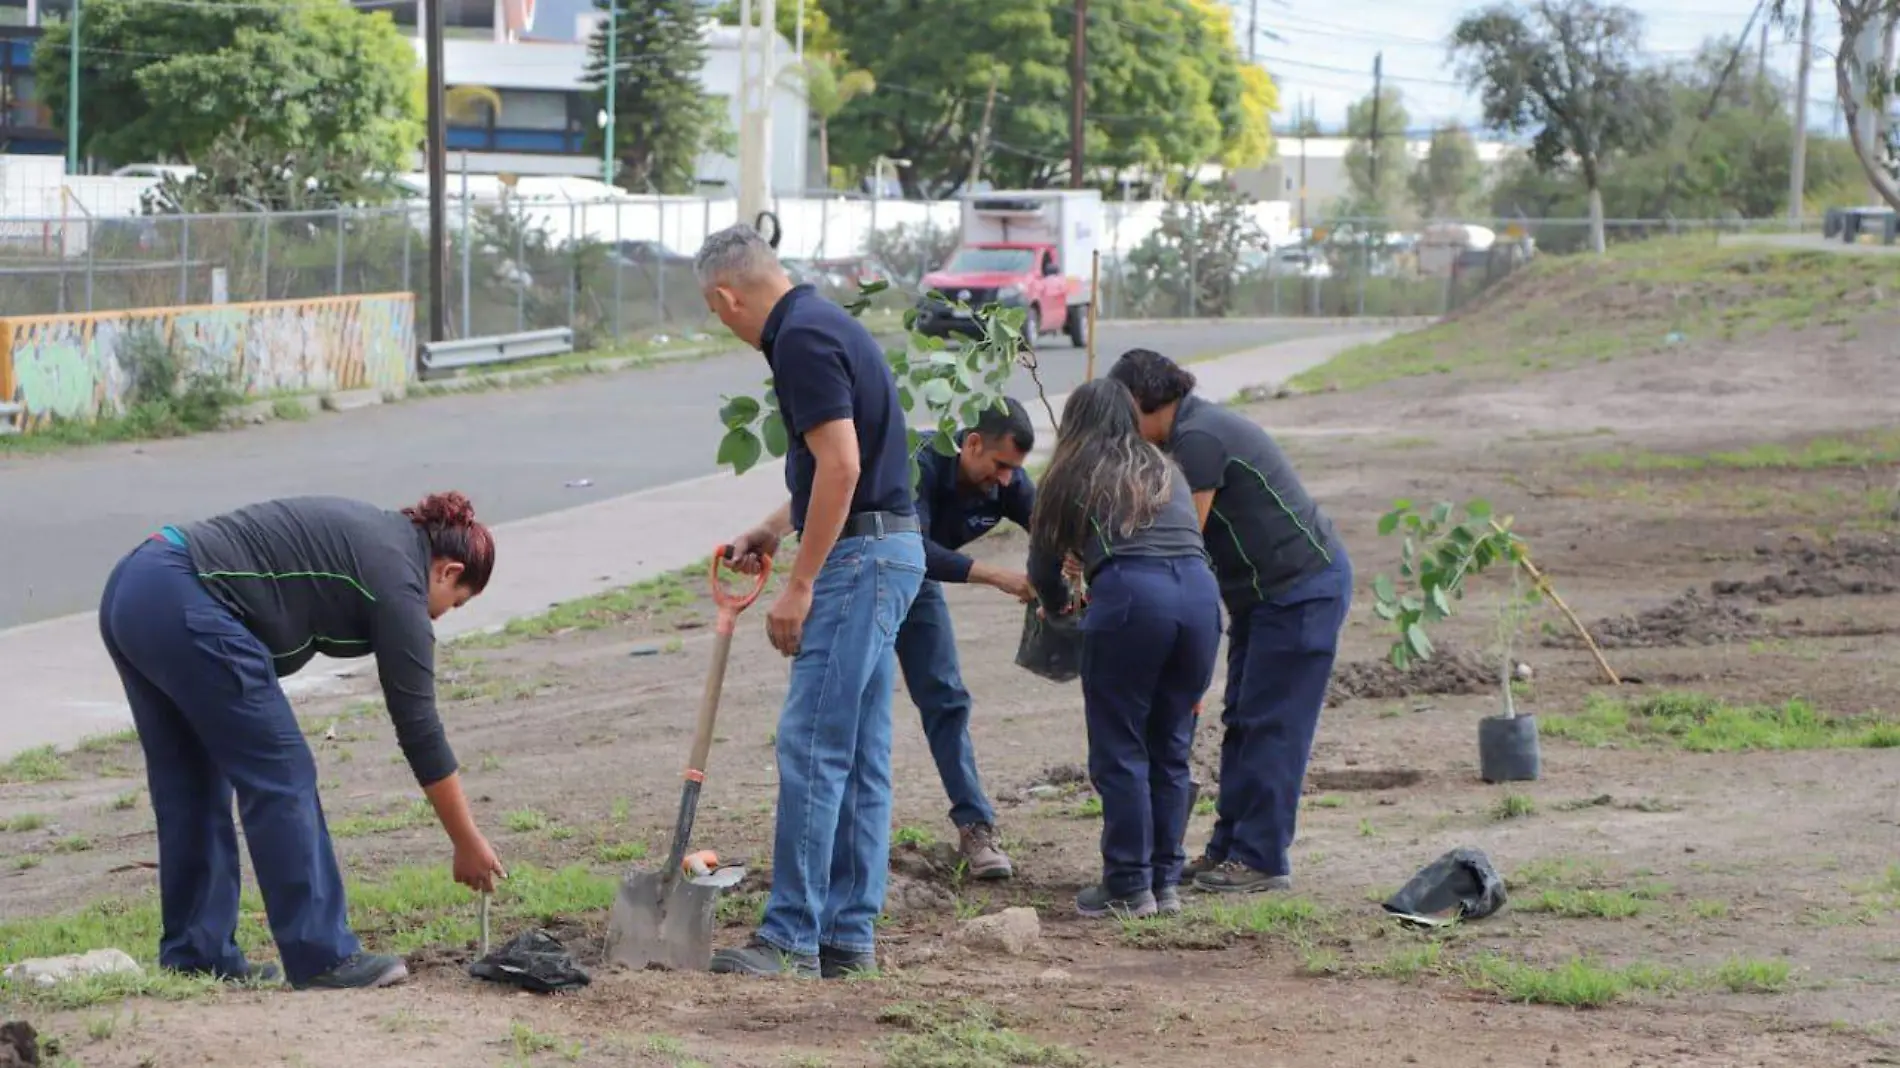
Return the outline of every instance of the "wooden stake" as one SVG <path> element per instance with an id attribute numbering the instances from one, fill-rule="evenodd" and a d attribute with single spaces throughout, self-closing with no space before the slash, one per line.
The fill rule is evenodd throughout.
<path id="1" fill-rule="evenodd" d="M 1087 307 L 1087 347 L 1085 380 L 1092 380 L 1095 372 L 1097 309 L 1100 297 L 1099 280 L 1100 256 L 1099 250 L 1095 250 L 1092 255 L 1090 300 Z"/>
<path id="2" fill-rule="evenodd" d="M 1528 558 L 1520 556 L 1518 562 L 1540 591 L 1566 618 L 1584 641 L 1604 674 L 1612 685 L 1621 685 L 1622 681 L 1606 660 L 1601 650 L 1585 626 L 1550 584 L 1548 580 Z"/>

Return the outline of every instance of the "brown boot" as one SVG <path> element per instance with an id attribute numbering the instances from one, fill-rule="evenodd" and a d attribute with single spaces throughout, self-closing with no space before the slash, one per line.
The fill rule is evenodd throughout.
<path id="1" fill-rule="evenodd" d="M 980 880 L 1000 880 L 1012 878 L 1013 873 L 1011 861 L 998 845 L 994 827 L 988 824 L 974 824 L 959 828 L 959 854 L 967 864 L 969 877 Z"/>

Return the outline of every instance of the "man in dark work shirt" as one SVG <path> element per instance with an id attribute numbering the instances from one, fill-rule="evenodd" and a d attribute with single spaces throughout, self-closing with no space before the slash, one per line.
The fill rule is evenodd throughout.
<path id="1" fill-rule="evenodd" d="M 764 521 L 730 543 L 740 567 L 754 569 L 794 531 L 801 544 L 784 589 L 767 614 L 768 636 L 778 652 L 794 660 L 775 742 L 779 777 L 771 890 L 762 924 L 748 945 L 713 954 L 713 972 L 840 977 L 875 968 L 874 924 L 884 905 L 891 829 L 891 704 L 894 687 L 896 623 L 906 616 L 924 578 L 925 556 L 913 499 L 906 425 L 893 374 L 878 343 L 858 321 L 806 285 L 793 287 L 771 246 L 743 223 L 709 236 L 694 267 L 709 307 L 735 335 L 764 354 L 788 439 L 784 473 L 790 499 Z"/>
<path id="2" fill-rule="evenodd" d="M 1010 860 L 997 843 L 993 808 L 982 787 L 969 730 L 972 700 L 962 681 L 954 631 L 942 583 L 985 584 L 1025 602 L 1035 598 L 1025 573 L 975 561 L 959 550 L 1006 519 L 1027 531 L 1034 502 L 1034 487 L 1023 465 L 1034 445 L 1034 428 L 1026 409 L 1015 398 L 1006 398 L 1004 407 L 987 409 L 975 425 L 957 433 L 954 454 L 946 455 L 935 448 L 934 433 L 918 450 L 917 504 L 925 536 L 926 580 L 898 633 L 896 651 L 912 702 L 916 705 L 958 829 L 960 852 L 973 879 L 1007 879 L 1014 873 Z"/>

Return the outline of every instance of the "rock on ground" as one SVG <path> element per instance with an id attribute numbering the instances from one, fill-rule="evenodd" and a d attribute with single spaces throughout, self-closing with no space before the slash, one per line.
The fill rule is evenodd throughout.
<path id="1" fill-rule="evenodd" d="M 983 951 L 998 951 L 1013 956 L 1020 956 L 1041 944 L 1039 917 L 1034 909 L 1025 907 L 1012 907 L 995 914 L 976 917 L 962 923 L 958 933 L 958 940 L 970 948 Z"/>
<path id="2" fill-rule="evenodd" d="M 8 980 L 30 982 L 42 986 L 51 986 L 65 980 L 90 976 L 122 973 L 139 974 L 142 970 L 139 964 L 123 951 L 113 948 L 105 948 L 78 955 L 29 959 L 9 967 L 4 974 Z"/>

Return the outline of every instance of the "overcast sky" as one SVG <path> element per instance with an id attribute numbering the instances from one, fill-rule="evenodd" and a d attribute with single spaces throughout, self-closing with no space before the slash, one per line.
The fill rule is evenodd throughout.
<path id="1" fill-rule="evenodd" d="M 1258 59 L 1272 74 L 1280 90 L 1282 113 L 1275 118 L 1276 126 L 1290 122 L 1302 98 L 1309 101 L 1320 125 L 1330 132 L 1343 126 L 1348 105 L 1370 93 L 1375 54 L 1383 53 L 1385 80 L 1403 91 L 1412 127 L 1425 129 L 1450 120 L 1474 125 L 1478 107 L 1446 65 L 1445 41 L 1460 15 L 1481 5 L 1458 0 L 1258 0 Z M 1740 34 L 1755 4 L 1738 0 L 1624 0 L 1645 16 L 1645 50 L 1662 60 L 1693 55 L 1706 38 Z M 1831 3 L 1816 3 L 1817 66 L 1810 87 L 1810 123 L 1825 130 L 1833 119 L 1831 51 L 1839 36 Z M 1798 49 L 1779 29 L 1770 28 L 1768 65 L 1792 76 Z M 1250 9 L 1257 0 L 1228 0 L 1236 9 L 1237 39 L 1245 50 Z M 1759 43 L 1759 22 L 1749 49 Z"/>

